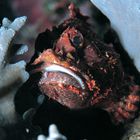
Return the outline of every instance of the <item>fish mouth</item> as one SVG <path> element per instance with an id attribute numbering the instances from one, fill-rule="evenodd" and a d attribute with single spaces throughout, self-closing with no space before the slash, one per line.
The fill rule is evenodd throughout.
<path id="1" fill-rule="evenodd" d="M 42 72 L 42 75 L 38 84 L 38 86 L 41 92 L 51 98 L 64 105 L 70 108 L 79 108 L 86 107 L 85 103 L 87 103 L 87 100 L 93 95 L 94 91 L 90 89 L 89 83 L 91 82 L 91 77 L 90 77 L 87 75 L 76 66 L 76 64 L 70 62 L 63 59 L 57 55 L 56 54 L 53 50 L 50 49 L 45 51 L 32 63 L 35 65 L 41 64 L 39 63 L 43 62 L 41 66 L 38 67 L 40 68 L 34 69 L 34 72 Z"/>
<path id="2" fill-rule="evenodd" d="M 48 97 L 53 99 L 63 105 L 66 106 L 71 109 L 80 109 L 85 108 L 89 106 L 90 102 L 88 102 L 94 94 L 94 90 L 95 86 L 94 84 L 92 85 L 93 80 L 91 79 L 89 80 L 85 79 L 82 72 L 80 73 L 76 72 L 69 68 L 67 68 L 63 66 L 55 64 L 52 64 L 45 67 L 44 66 L 44 70 L 42 78 L 40 79 L 39 86 L 41 92 L 48 96 Z"/>
<path id="3" fill-rule="evenodd" d="M 40 90 L 46 95 L 50 98 L 51 98 L 63 105 L 69 107 L 67 108 L 76 109 L 82 108 L 87 106 L 85 105 L 87 100 L 90 95 L 86 84 L 84 80 L 76 73 L 70 69 L 64 67 L 60 65 L 54 64 L 52 64 L 44 68 L 44 70 L 42 78 L 40 79 L 39 86 Z"/>
<path id="4" fill-rule="evenodd" d="M 86 90 L 87 88 L 86 82 L 85 82 L 86 80 L 81 73 L 80 69 L 66 61 L 61 59 L 62 58 L 57 55 L 56 54 L 52 49 L 49 49 L 45 51 L 41 54 L 40 55 L 33 63 L 33 67 L 36 66 L 38 67 L 32 70 L 31 69 L 31 73 L 38 72 L 42 71 L 41 72 L 45 75 L 41 77 L 45 77 L 47 79 L 49 78 L 47 77 L 46 76 L 46 72 L 47 74 L 50 73 L 58 73 L 59 76 L 61 72 L 62 78 L 59 82 L 58 79 L 52 77 L 53 80 L 54 78 L 54 81 L 52 82 L 56 83 L 54 82 L 58 83 L 62 82 L 64 84 L 63 80 L 64 81 L 67 83 L 67 81 L 62 79 L 65 79 L 66 76 L 68 81 L 72 81 L 68 79 L 71 79 L 77 83 L 76 86 L 82 90 Z M 56 77 L 56 74 L 55 75 Z"/>
<path id="5" fill-rule="evenodd" d="M 42 78 L 40 80 L 39 84 L 40 90 L 50 98 L 51 98 L 64 105 L 72 109 L 75 109 L 85 107 L 85 104 L 87 100 L 90 95 L 88 90 L 87 85 L 83 79 L 76 73 L 70 69 L 64 67 L 60 65 L 54 64 L 53 64 L 44 68 L 44 70 Z"/>
<path id="6" fill-rule="evenodd" d="M 75 81 L 76 79 L 76 81 L 80 86 L 81 89 L 84 90 L 86 89 L 86 86 L 81 77 L 79 76 L 71 70 L 62 66 L 54 64 L 53 64 L 49 66 L 44 68 L 44 71 L 47 72 L 57 72 L 64 73 L 68 75 L 74 79 Z"/>

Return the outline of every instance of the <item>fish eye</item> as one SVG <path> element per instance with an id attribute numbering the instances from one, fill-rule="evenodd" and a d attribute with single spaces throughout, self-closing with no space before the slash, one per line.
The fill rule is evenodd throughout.
<path id="1" fill-rule="evenodd" d="M 77 48 L 80 47 L 84 46 L 83 45 L 83 41 L 84 43 L 83 39 L 84 41 L 83 36 L 80 32 L 77 32 L 75 36 L 70 37 L 70 41 L 73 46 Z"/>

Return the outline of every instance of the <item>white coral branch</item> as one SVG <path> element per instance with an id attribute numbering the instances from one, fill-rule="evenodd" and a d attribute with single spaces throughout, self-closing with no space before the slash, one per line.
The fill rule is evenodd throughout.
<path id="1" fill-rule="evenodd" d="M 120 38 L 125 50 L 127 51 L 130 56 L 134 61 L 134 63 L 138 71 L 140 72 L 140 54 L 139 56 L 140 50 L 140 7 L 140 1 L 138 0 L 132 1 L 134 0 L 91 0 L 95 6 L 100 9 L 103 13 L 104 14 L 110 19 L 112 27 L 116 30 Z M 130 124 L 128 128 L 127 127 L 128 131 L 126 134 L 124 134 L 123 140 L 140 140 L 140 116 L 133 122 L 135 123 Z"/>
<path id="2" fill-rule="evenodd" d="M 17 18 L 12 22 L 6 18 L 3 19 L 2 24 L 3 24 L 0 29 L 0 76 L 1 74 L 0 81 L 0 89 L 9 85 L 16 81 L 14 80 L 21 79 L 24 83 L 28 78 L 28 74 L 25 70 L 25 62 L 22 61 L 14 64 L 5 64 L 6 62 L 5 58 L 8 52 L 7 52 L 10 46 L 10 44 L 15 35 L 15 34 L 25 23 L 26 19 L 25 15 L 24 17 Z"/>
<path id="3" fill-rule="evenodd" d="M 21 84 L 25 82 L 29 77 L 29 74 L 25 71 L 25 67 L 26 65 L 25 61 L 20 61 L 14 64 L 9 64 L 7 60 L 7 56 L 9 52 L 11 46 L 11 42 L 16 34 L 25 23 L 26 21 L 26 17 L 24 16 L 22 17 L 16 18 L 12 23 L 8 18 L 4 18 L 2 22 L 2 26 L 0 28 L 0 125 L 7 124 L 5 123 L 10 123 L 15 121 L 15 114 L 14 105 L 13 101 L 15 93 Z"/>
<path id="4" fill-rule="evenodd" d="M 132 1 L 134 0 L 91 0 L 94 5 L 98 8 L 110 19 L 112 27 L 115 29 L 119 36 L 123 46 L 130 56 L 134 61 L 134 63 L 138 71 L 140 72 L 140 54 L 139 56 L 140 48 L 140 27 L 139 29 L 140 21 L 140 1 L 138 0 Z"/>
<path id="5" fill-rule="evenodd" d="M 67 140 L 67 138 L 61 134 L 59 132 L 56 126 L 56 125 L 53 124 L 49 126 L 49 135 L 50 136 L 46 137 L 43 135 L 39 135 L 37 139 L 38 140 L 58 140 L 56 139 L 63 140 Z"/>
<path id="6" fill-rule="evenodd" d="M 133 122 L 135 123 L 130 124 L 128 127 L 128 131 L 127 132 L 122 139 L 123 140 L 140 140 L 140 117 L 139 117 Z"/>

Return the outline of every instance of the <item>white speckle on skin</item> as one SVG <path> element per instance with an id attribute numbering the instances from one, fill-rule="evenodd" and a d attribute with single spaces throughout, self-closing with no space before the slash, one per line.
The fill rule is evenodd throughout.
<path id="1" fill-rule="evenodd" d="M 27 128 L 25 129 L 27 134 L 28 133 L 31 131 Z"/>

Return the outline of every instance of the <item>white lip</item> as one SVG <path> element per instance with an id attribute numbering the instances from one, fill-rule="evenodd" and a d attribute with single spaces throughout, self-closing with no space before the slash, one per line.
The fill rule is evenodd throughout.
<path id="1" fill-rule="evenodd" d="M 65 73 L 71 76 L 75 79 L 76 79 L 76 80 L 80 85 L 83 90 L 85 89 L 85 85 L 82 79 L 73 72 L 70 70 L 66 68 L 59 65 L 54 64 L 52 65 L 51 65 L 47 67 L 44 68 L 45 72 L 56 72 L 56 71 L 60 72 Z"/>

